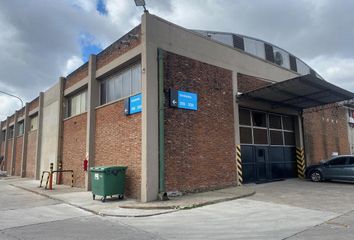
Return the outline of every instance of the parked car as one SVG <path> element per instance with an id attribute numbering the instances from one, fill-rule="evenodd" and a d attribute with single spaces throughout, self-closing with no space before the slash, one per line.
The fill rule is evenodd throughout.
<path id="1" fill-rule="evenodd" d="M 354 181 L 354 155 L 340 155 L 332 158 L 328 160 L 324 160 L 320 161 L 320 164 L 307 167 L 305 171 L 305 176 L 312 181 L 317 182 L 327 180 Z"/>

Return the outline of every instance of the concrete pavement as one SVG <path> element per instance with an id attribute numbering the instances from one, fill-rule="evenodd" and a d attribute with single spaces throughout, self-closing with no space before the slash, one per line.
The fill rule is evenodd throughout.
<path id="1" fill-rule="evenodd" d="M 69 187 L 64 185 L 54 185 L 54 190 L 44 190 L 43 188 L 39 188 L 39 182 L 34 180 L 29 180 L 17 179 L 9 183 L 13 186 L 51 198 L 94 213 L 103 216 L 132 217 L 143 217 L 168 213 L 183 209 L 188 209 L 207 205 L 225 201 L 228 201 L 253 195 L 255 192 L 253 187 L 234 187 L 207 192 L 190 194 L 173 198 L 167 201 L 157 201 L 146 203 L 141 203 L 131 199 L 122 200 L 107 198 L 106 202 L 102 203 L 99 199 L 93 201 L 91 192 L 87 192 L 82 189 Z"/>
<path id="2" fill-rule="evenodd" d="M 353 239 L 354 233 L 354 207 L 353 196 L 354 184 L 332 183 L 328 182 L 314 183 L 296 179 L 250 186 L 258 191 L 255 195 L 245 198 L 233 200 L 181 211 L 167 212 L 163 214 L 146 217 L 102 217 L 86 212 L 57 200 L 52 199 L 7 185 L 21 182 L 13 179 L 9 181 L 0 181 L 0 191 L 7 194 L 0 194 L 0 215 L 10 219 L 7 223 L 4 219 L 0 224 L 0 239 L 122 239 L 263 239 L 281 240 L 286 239 L 294 240 L 317 239 Z M 78 192 L 74 189 L 63 189 L 64 193 L 52 192 L 50 197 L 63 195 L 67 197 L 76 195 L 75 199 L 85 196 L 83 192 Z M 126 211 L 126 216 L 134 216 L 134 211 L 153 211 L 155 210 L 117 209 Z M 105 203 L 97 202 L 97 204 L 108 205 L 118 203 L 111 201 Z M 44 206 L 35 203 L 31 201 L 36 201 Z M 90 197 L 90 202 L 96 203 Z"/>

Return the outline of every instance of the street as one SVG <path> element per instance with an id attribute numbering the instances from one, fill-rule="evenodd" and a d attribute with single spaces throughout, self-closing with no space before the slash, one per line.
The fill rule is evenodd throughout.
<path id="1" fill-rule="evenodd" d="M 197 208 L 148 217 L 101 217 L 64 203 L 41 196 L 9 185 L 14 180 L 0 180 L 0 239 L 4 240 L 23 239 L 293 239 L 352 239 L 354 222 L 354 201 L 354 185 L 342 183 L 318 183 L 306 182 L 295 179 L 285 181 L 256 185 L 256 195 L 250 197 Z"/>

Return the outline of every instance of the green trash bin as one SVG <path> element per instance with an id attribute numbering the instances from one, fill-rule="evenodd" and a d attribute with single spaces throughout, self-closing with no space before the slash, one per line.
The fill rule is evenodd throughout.
<path id="1" fill-rule="evenodd" d="M 96 195 L 102 196 L 101 201 L 105 202 L 107 196 L 118 195 L 119 200 L 124 198 L 125 178 L 125 174 L 127 167 L 123 166 L 102 166 L 98 167 L 90 167 L 93 199 L 94 201 Z"/>

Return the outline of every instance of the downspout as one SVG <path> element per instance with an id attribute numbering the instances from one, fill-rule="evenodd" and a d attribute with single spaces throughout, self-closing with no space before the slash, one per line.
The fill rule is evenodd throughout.
<path id="1" fill-rule="evenodd" d="M 160 200 L 167 200 L 167 194 L 165 191 L 165 173 L 164 150 L 164 106 L 165 102 L 164 91 L 164 67 L 163 56 L 164 52 L 162 49 L 158 48 L 158 82 L 159 92 L 158 97 L 159 105 L 158 103 L 159 111 L 159 165 L 159 196 Z"/>

